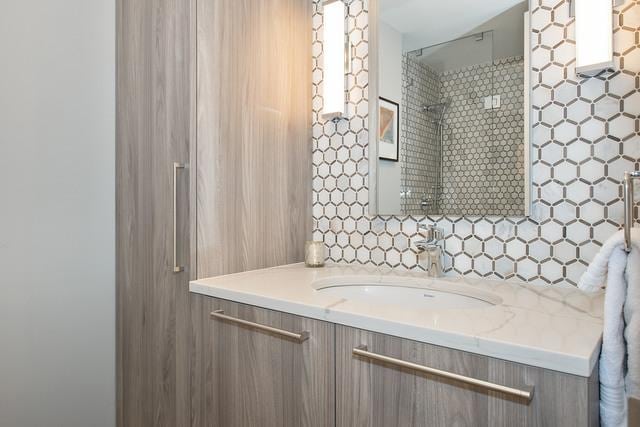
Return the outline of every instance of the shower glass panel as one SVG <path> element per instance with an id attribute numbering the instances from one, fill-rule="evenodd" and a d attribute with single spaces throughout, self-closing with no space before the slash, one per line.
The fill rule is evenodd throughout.
<path id="1" fill-rule="evenodd" d="M 454 214 L 465 210 L 469 200 L 473 199 L 483 181 L 481 176 L 487 167 L 480 166 L 486 160 L 478 149 L 478 143 L 489 144 L 494 128 L 493 96 L 494 92 L 493 51 L 493 31 L 487 31 L 411 51 L 403 55 L 402 128 L 401 145 L 401 212 L 408 214 Z M 477 163 L 479 168 L 467 167 Z"/>

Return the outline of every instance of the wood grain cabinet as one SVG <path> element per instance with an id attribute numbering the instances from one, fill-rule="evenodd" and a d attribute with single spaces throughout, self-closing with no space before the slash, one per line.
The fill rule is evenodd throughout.
<path id="1" fill-rule="evenodd" d="M 316 322 L 291 323 L 288 316 L 261 318 L 263 311 L 242 313 L 283 326 L 307 327 L 314 332 L 311 339 L 301 345 L 246 331 L 206 320 L 215 333 L 207 344 L 213 348 L 218 337 L 223 343 L 214 355 L 222 365 L 210 361 L 208 367 L 224 374 L 191 370 L 191 319 L 189 280 L 302 261 L 311 230 L 311 86 L 311 0 L 116 0 L 117 149 L 116 213 L 117 243 L 117 425 L 121 427 L 169 426 L 182 427 L 192 426 L 191 378 L 214 378 L 226 393 L 222 402 L 238 405 L 218 412 L 208 404 L 201 413 L 214 415 L 222 421 L 199 424 L 209 426 L 245 426 L 254 414 L 270 421 L 266 425 L 304 425 L 312 419 L 322 425 L 324 415 L 335 411 L 317 408 L 327 399 L 308 404 L 307 393 L 317 392 L 307 361 L 303 357 L 327 332 Z M 242 372 L 226 371 L 226 367 L 242 367 Z M 324 357 L 308 363 L 326 363 Z"/>
<path id="2" fill-rule="evenodd" d="M 590 378 L 586 378 L 381 334 L 214 298 L 194 294 L 191 301 L 193 330 L 191 394 L 193 426 L 335 426 L 341 427 L 481 426 L 599 426 L 597 366 Z M 450 379 L 449 373 L 460 377 Z M 423 372 L 435 369 L 437 373 Z"/>
<path id="3" fill-rule="evenodd" d="M 191 297 L 194 335 L 192 358 L 193 376 L 192 381 L 192 426 L 262 427 L 335 426 L 334 324 L 214 298 L 195 295 Z M 223 311 L 226 318 L 214 318 L 210 313 Z M 303 335 L 300 339 L 282 333 Z M 256 326 L 247 326 L 245 322 L 254 322 Z"/>
<path id="4" fill-rule="evenodd" d="M 191 244 L 189 218 L 192 214 L 189 169 L 173 167 L 175 163 L 184 164 L 189 162 L 192 139 L 192 124 L 190 109 L 194 99 L 192 88 L 195 78 L 189 57 L 192 35 L 192 16 L 188 3 L 168 0 L 117 0 L 116 220 L 116 301 L 117 425 L 123 427 L 166 426 L 188 426 L 190 405 L 188 380 L 190 375 L 184 348 L 188 348 L 190 323 L 188 281 L 192 274 L 190 250 Z"/>
<path id="5" fill-rule="evenodd" d="M 375 426 L 537 426 L 598 426 L 598 383 L 595 375 L 585 378 L 487 357 L 342 326 L 336 326 L 336 423 L 338 427 Z M 532 401 L 434 375 L 422 373 L 391 362 L 382 362 L 354 354 L 353 350 L 364 345 L 368 352 L 477 379 L 526 391 L 526 386 L 534 386 Z"/>

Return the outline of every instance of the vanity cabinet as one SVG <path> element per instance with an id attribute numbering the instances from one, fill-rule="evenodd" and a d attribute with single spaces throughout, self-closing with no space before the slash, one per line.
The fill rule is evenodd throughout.
<path id="1" fill-rule="evenodd" d="M 335 426 L 340 427 L 437 426 L 541 426 L 590 427 L 599 425 L 599 385 L 596 365 L 590 377 L 583 377 L 360 329 L 194 293 L 191 297 L 193 340 L 191 351 L 192 426 Z"/>
<path id="2" fill-rule="evenodd" d="M 333 426 L 335 413 L 334 324 L 209 297 L 192 295 L 193 336 L 192 363 L 194 375 L 192 379 L 192 426 L 292 426 Z M 222 317 L 213 317 L 210 313 L 216 313 Z M 256 325 L 246 325 L 249 321 Z"/>
<path id="3" fill-rule="evenodd" d="M 341 427 L 372 426 L 521 426 L 598 426 L 598 385 L 596 373 L 589 378 L 580 377 L 395 337 L 337 325 L 336 334 L 336 426 Z M 432 374 L 422 373 L 415 369 L 402 366 L 403 361 L 525 391 L 529 385 L 534 387 L 532 400 L 521 398 Z M 390 361 L 379 361 L 369 357 L 354 354 L 354 349 L 366 349 L 372 356 L 379 355 L 390 357 Z"/>

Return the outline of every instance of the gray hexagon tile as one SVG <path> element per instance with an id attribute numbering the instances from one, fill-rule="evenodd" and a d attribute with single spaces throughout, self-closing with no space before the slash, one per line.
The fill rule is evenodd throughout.
<path id="1" fill-rule="evenodd" d="M 349 77 L 349 119 L 337 123 L 322 120 L 322 0 L 313 0 L 313 128 L 313 200 L 314 238 L 324 240 L 330 261 L 380 265 L 409 269 L 422 269 L 422 259 L 412 244 L 421 237 L 417 234 L 418 222 L 436 223 L 445 229 L 446 237 L 443 243 L 446 274 L 523 280 L 536 283 L 553 284 L 565 281 L 575 284 L 603 242 L 621 226 L 622 208 L 620 184 L 624 170 L 640 170 L 640 43 L 639 32 L 640 0 L 629 0 L 615 11 L 616 25 L 614 35 L 616 71 L 587 79 L 575 75 L 574 21 L 569 15 L 568 0 L 531 0 L 532 44 L 532 205 L 530 218 L 515 217 L 508 213 L 495 217 L 456 216 L 454 210 L 443 216 L 369 217 L 368 209 L 368 0 L 354 0 L 349 3 L 347 22 L 351 39 L 356 45 L 353 72 Z"/>

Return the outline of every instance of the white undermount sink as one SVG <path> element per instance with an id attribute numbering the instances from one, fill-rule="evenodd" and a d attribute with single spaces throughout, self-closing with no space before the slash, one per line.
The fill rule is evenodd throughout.
<path id="1" fill-rule="evenodd" d="M 424 281 L 412 279 L 387 277 L 383 278 L 377 277 L 368 278 L 361 276 L 342 276 L 318 280 L 312 284 L 316 291 L 322 294 L 351 301 L 377 305 L 401 307 L 408 309 L 473 309 L 486 308 L 499 304 L 503 301 L 497 296 L 487 292 L 471 289 L 453 283 L 433 281 Z"/>

